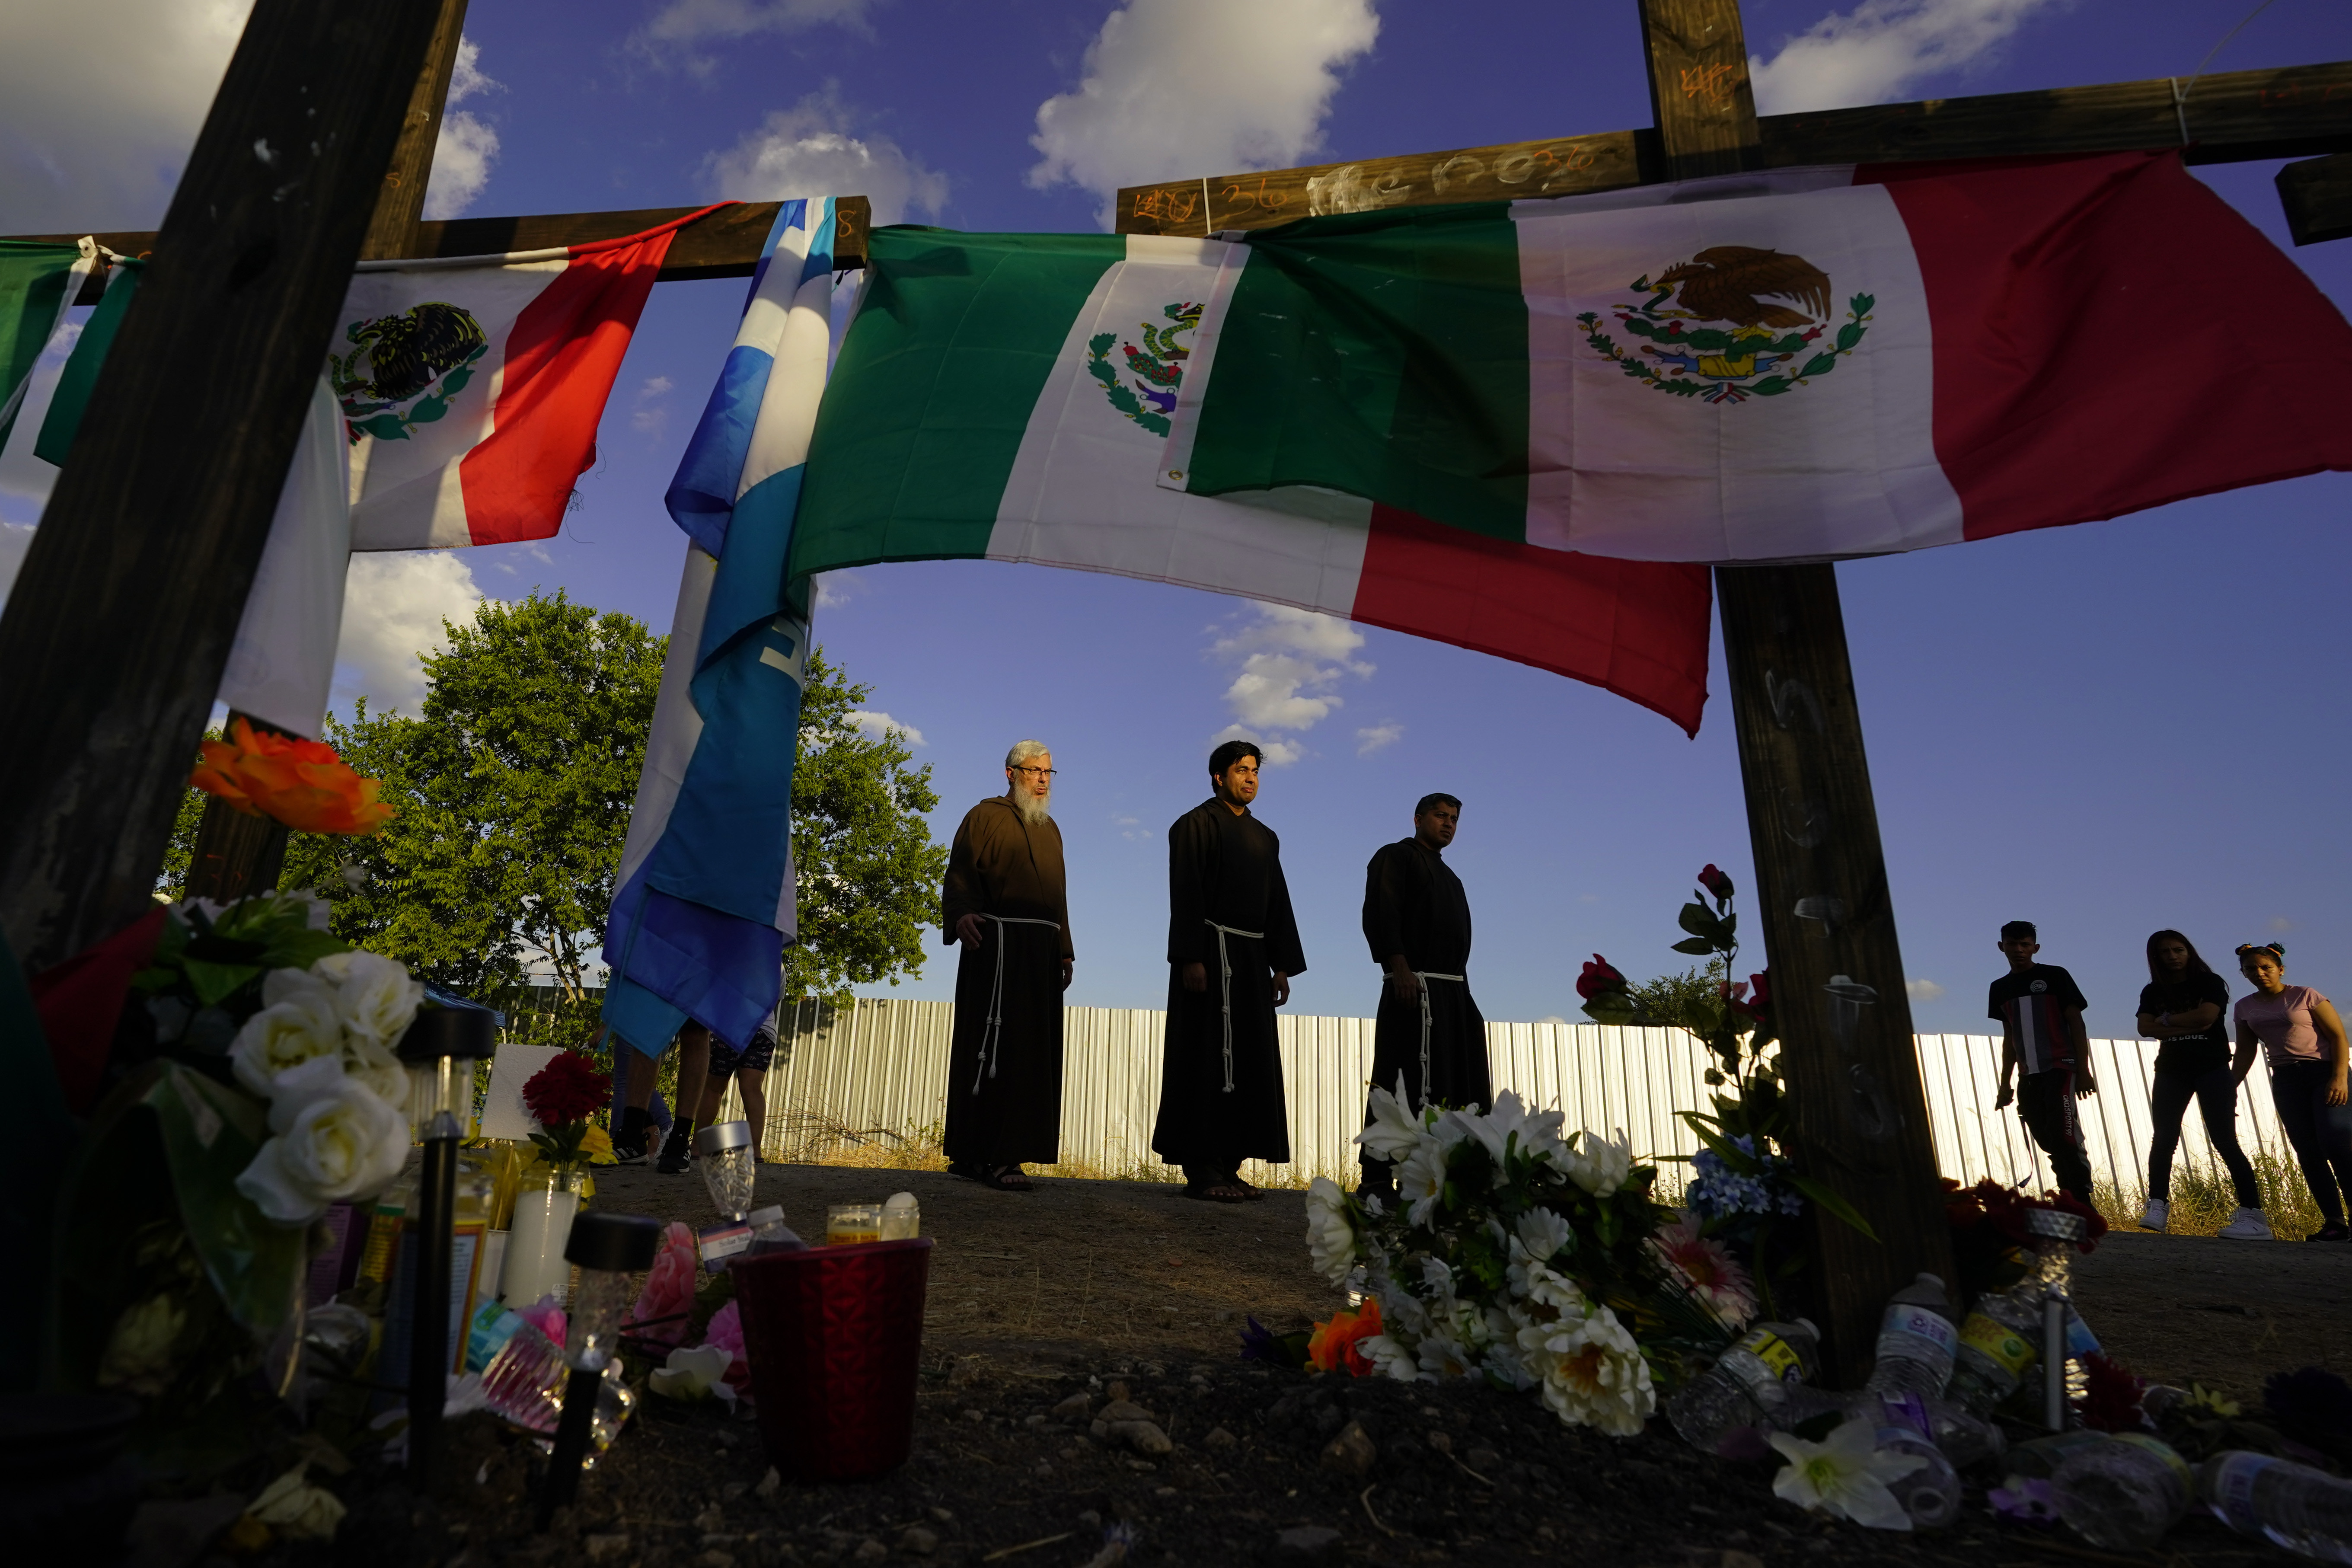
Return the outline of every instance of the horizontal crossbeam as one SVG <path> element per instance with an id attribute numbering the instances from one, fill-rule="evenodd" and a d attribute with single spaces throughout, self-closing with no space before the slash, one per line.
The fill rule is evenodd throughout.
<path id="1" fill-rule="evenodd" d="M 425 258 L 506 253 L 576 245 L 633 234 L 683 216 L 696 207 L 671 208 L 426 221 L 419 226 L 418 257 Z M 658 278 L 664 281 L 751 276 L 780 203 L 743 203 L 720 209 L 677 232 Z M 863 268 L 871 214 L 868 198 L 848 195 L 836 201 L 836 267 Z M 122 255 L 139 256 L 153 248 L 155 237 L 151 230 L 96 233 L 96 241 Z M 71 244 L 82 237 L 77 234 L 9 236 L 16 240 Z M 99 284 L 94 279 L 79 302 L 95 304 Z"/>
<path id="2" fill-rule="evenodd" d="M 1765 167 L 2097 153 L 2181 146 L 2189 163 L 2222 163 L 2352 152 L 2352 61 L 2263 70 L 1873 106 L 1759 118 Z M 1658 182 L 1667 177 L 1657 132 L 1643 129 L 1273 171 L 1218 175 L 1122 188 L 1118 196 L 1118 232 L 1187 236 L 1267 226 L 1302 216 L 1389 207 L 1564 195 Z"/>

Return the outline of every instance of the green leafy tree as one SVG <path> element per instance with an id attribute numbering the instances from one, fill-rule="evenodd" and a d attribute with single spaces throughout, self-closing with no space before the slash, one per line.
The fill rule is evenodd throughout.
<path id="1" fill-rule="evenodd" d="M 926 815 L 939 805 L 929 765 L 910 770 L 911 752 L 901 732 L 890 730 L 877 738 L 863 732 L 847 716 L 871 697 L 871 685 L 854 683 L 816 647 L 805 659 L 798 758 L 793 774 L 792 847 L 798 879 L 799 942 L 785 952 L 784 996 L 846 1002 L 850 986 L 920 973 L 923 959 L 922 929 L 937 920 L 938 896 L 949 854 L 930 835 Z"/>

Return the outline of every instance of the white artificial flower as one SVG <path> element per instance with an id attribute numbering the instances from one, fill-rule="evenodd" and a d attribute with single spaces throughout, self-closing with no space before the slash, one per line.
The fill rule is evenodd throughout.
<path id="1" fill-rule="evenodd" d="M 1329 1178 L 1318 1176 L 1311 1182 L 1307 1201 L 1307 1238 L 1312 1263 L 1318 1272 L 1335 1284 L 1344 1280 L 1356 1265 L 1356 1236 L 1344 1191 Z"/>
<path id="2" fill-rule="evenodd" d="M 1414 1227 L 1428 1226 L 1446 1179 L 1444 1148 L 1433 1140 L 1420 1143 L 1397 1170 L 1396 1178 L 1399 1198 L 1405 1203 L 1408 1220 Z"/>
<path id="3" fill-rule="evenodd" d="M 268 971 L 263 982 L 262 999 L 265 1006 L 274 1006 L 298 994 L 312 992 L 326 995 L 331 1003 L 334 986 L 321 977 L 307 970 L 279 968 Z"/>
<path id="4" fill-rule="evenodd" d="M 1538 1263 L 1527 1268 L 1526 1312 L 1529 1319 L 1542 1325 L 1560 1317 L 1580 1316 L 1589 1310 L 1590 1303 L 1581 1289 L 1571 1280 Z"/>
<path id="5" fill-rule="evenodd" d="M 388 1047 L 394 1046 L 407 1028 L 425 995 L 424 985 L 410 977 L 406 967 L 394 960 L 362 951 L 355 950 L 322 958 L 312 966 L 312 972 L 335 986 L 338 1011 L 346 1030 L 357 1038 Z"/>
<path id="6" fill-rule="evenodd" d="M 1535 1388 L 1542 1379 L 1528 1369 L 1517 1341 L 1519 1331 L 1527 1326 L 1523 1314 L 1492 1307 L 1486 1310 L 1486 1342 L 1483 1357 L 1484 1367 L 1489 1377 L 1501 1382 L 1520 1392 Z"/>
<path id="7" fill-rule="evenodd" d="M 1476 1354 L 1459 1341 L 1443 1332 L 1433 1332 L 1421 1340 L 1416 1349 L 1418 1367 L 1425 1380 L 1435 1381 L 1471 1375 L 1478 1370 Z"/>
<path id="8" fill-rule="evenodd" d="M 347 1073 L 389 1104 L 405 1110 L 410 1102 L 411 1080 L 409 1070 L 389 1047 L 347 1034 L 341 1057 Z"/>
<path id="9" fill-rule="evenodd" d="M 274 1533 L 289 1541 L 331 1541 L 347 1511 L 346 1506 L 330 1491 L 306 1482 L 307 1460 L 273 1480 L 246 1510 L 247 1517 L 270 1527 Z"/>
<path id="10" fill-rule="evenodd" d="M 329 930 L 332 912 L 332 904 L 305 889 L 279 894 L 282 900 L 299 908 L 303 915 L 307 928 L 310 931 L 323 932 Z"/>
<path id="11" fill-rule="evenodd" d="M 235 1184 L 268 1217 L 278 1223 L 306 1225 L 320 1216 L 331 1204 L 374 1194 L 398 1174 L 410 1145 L 407 1116 L 346 1073 L 338 1057 L 320 1057 L 279 1074 L 273 1084 L 269 1121 L 272 1134 Z"/>
<path id="12" fill-rule="evenodd" d="M 1597 1198 L 1607 1198 L 1621 1188 L 1630 1174 L 1633 1162 L 1629 1137 L 1620 1129 L 1616 1140 L 1603 1140 L 1587 1129 L 1574 1135 L 1572 1145 L 1566 1150 L 1562 1164 L 1576 1184 Z"/>
<path id="13" fill-rule="evenodd" d="M 1776 1496 L 1800 1506 L 1850 1519 L 1871 1529 L 1911 1531 L 1912 1521 L 1887 1485 L 1927 1463 L 1922 1456 L 1877 1449 L 1873 1422 L 1859 1416 L 1842 1425 L 1823 1442 L 1814 1443 L 1785 1432 L 1768 1433 L 1768 1441 L 1789 1460 L 1773 1480 Z"/>
<path id="14" fill-rule="evenodd" d="M 1520 1216 L 1516 1226 L 1516 1238 L 1525 1248 L 1528 1258 L 1536 1263 L 1548 1263 L 1573 1240 L 1573 1233 L 1567 1220 L 1556 1211 L 1548 1207 L 1538 1206 L 1530 1209 Z"/>
<path id="15" fill-rule="evenodd" d="M 1585 1313 L 1564 1312 L 1555 1322 L 1536 1324 L 1519 1332 L 1520 1350 L 1532 1373 L 1540 1367 L 1544 1400 L 1567 1426 L 1589 1425 L 1616 1436 L 1636 1436 L 1657 1405 L 1650 1371 L 1635 1341 L 1607 1306 L 1589 1303 Z"/>
<path id="16" fill-rule="evenodd" d="M 1401 1336 L 1407 1341 L 1416 1341 L 1428 1331 L 1430 1317 L 1422 1300 L 1391 1280 L 1376 1291 L 1384 1332 L 1392 1338 Z"/>
<path id="17" fill-rule="evenodd" d="M 1358 1341 L 1357 1349 L 1372 1363 L 1378 1374 L 1398 1380 L 1410 1382 L 1425 1379 L 1418 1360 L 1417 1342 L 1402 1338 L 1392 1331 Z"/>
<path id="18" fill-rule="evenodd" d="M 1370 1090 L 1369 1122 L 1354 1141 L 1376 1158 L 1392 1163 L 1407 1155 L 1421 1144 L 1424 1136 L 1423 1118 L 1412 1109 L 1403 1074 L 1400 1072 L 1394 1095 L 1376 1085 Z"/>
<path id="19" fill-rule="evenodd" d="M 733 1360 L 732 1352 L 721 1346 L 707 1344 L 697 1347 L 677 1347 L 670 1352 L 664 1366 L 650 1373 L 647 1384 L 655 1394 L 680 1401 L 699 1400 L 718 1394 L 731 1408 L 735 1392 L 722 1381 Z"/>
<path id="20" fill-rule="evenodd" d="M 1454 1305 L 1454 1276 L 1450 1267 L 1444 1258 L 1433 1254 L 1425 1254 L 1421 1261 L 1423 1292 L 1433 1316 L 1443 1316 L 1451 1312 Z"/>
<path id="21" fill-rule="evenodd" d="M 320 1058 L 339 1058 L 343 1047 L 343 1034 L 333 995 L 323 987 L 293 989 L 280 1001 L 256 1013 L 240 1029 L 230 1050 L 231 1067 L 239 1083 L 255 1095 L 267 1099 L 273 1095 L 275 1082 L 281 1073 Z"/>

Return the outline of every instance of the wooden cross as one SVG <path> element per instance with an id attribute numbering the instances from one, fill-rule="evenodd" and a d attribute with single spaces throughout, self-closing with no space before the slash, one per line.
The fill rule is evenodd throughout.
<path id="1" fill-rule="evenodd" d="M 1923 1270 L 1956 1282 L 1833 567 L 1826 564 L 1719 567 L 1716 573 L 1738 744 L 1786 1082 L 1814 1170 L 1872 1224 L 1875 1243 L 1817 1213 L 1812 1229 L 1813 1297 L 1840 1386 L 1856 1386 L 1868 1369 L 1885 1300 Z M 1650 129 L 1154 184 L 1118 192 L 1120 232 L 1202 236 L 1328 213 L 1572 194 L 1770 167 L 2186 146 L 2192 163 L 2333 153 L 2283 171 L 2278 183 L 2298 243 L 2352 233 L 2352 63 L 1769 117 L 1755 114 L 1738 0 L 1640 0 L 1655 122 Z"/>

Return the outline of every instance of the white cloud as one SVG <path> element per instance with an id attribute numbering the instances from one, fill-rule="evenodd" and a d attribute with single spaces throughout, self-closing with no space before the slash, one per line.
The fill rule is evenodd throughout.
<path id="1" fill-rule="evenodd" d="M 635 407 L 630 416 L 633 428 L 649 436 L 658 437 L 666 428 L 668 411 L 663 401 L 674 389 L 674 383 L 667 376 L 655 376 L 646 380 L 635 395 Z"/>
<path id="2" fill-rule="evenodd" d="M 814 601 L 813 610 L 836 609 L 845 605 L 870 590 L 870 582 L 863 574 L 846 569 L 819 574 L 814 577 Z"/>
<path id="3" fill-rule="evenodd" d="M 1296 742 L 1269 738 L 1267 731 L 1308 730 L 1344 703 L 1337 689 L 1348 677 L 1369 679 L 1376 667 L 1354 656 L 1366 639 L 1344 620 L 1288 606 L 1260 604 L 1251 606 L 1254 619 L 1219 637 L 1208 651 L 1213 658 L 1237 668 L 1224 698 L 1237 722 L 1215 739 L 1249 739 L 1263 746 L 1268 765 L 1288 765 L 1305 755 L 1305 748 Z"/>
<path id="4" fill-rule="evenodd" d="M 886 738 L 894 731 L 903 737 L 911 746 L 919 747 L 928 744 L 919 729 L 896 720 L 885 711 L 850 710 L 846 715 L 852 726 L 869 738 L 877 741 Z"/>
<path id="5" fill-rule="evenodd" d="M 712 195 L 750 201 L 825 195 L 865 195 L 871 200 L 876 226 L 902 222 L 912 210 L 936 216 L 948 198 L 948 177 L 928 168 L 885 135 L 850 135 L 851 115 L 830 89 L 805 97 L 791 110 L 771 111 L 760 129 L 746 134 L 732 149 L 710 154 L 705 161 L 704 176 Z"/>
<path id="6" fill-rule="evenodd" d="M 419 654 L 446 647 L 444 621 L 469 622 L 483 595 L 462 551 L 362 552 L 352 557 L 347 581 L 345 610 L 337 656 L 336 706 L 343 709 L 351 698 L 364 694 L 374 710 L 397 708 L 415 713 L 426 689 Z"/>
<path id="7" fill-rule="evenodd" d="M 1392 744 L 1402 737 L 1405 728 L 1402 722 L 1388 721 L 1375 726 L 1358 729 L 1357 733 L 1359 757 L 1368 756 Z"/>
<path id="8" fill-rule="evenodd" d="M 2072 0 L 1864 0 L 1849 12 L 1827 16 L 1786 41 L 1773 57 L 1751 57 L 1751 79 L 1759 111 L 1771 115 L 1895 100 L 1917 78 L 1971 66 L 2013 36 L 2033 16 L 2070 4 Z"/>
<path id="9" fill-rule="evenodd" d="M 1261 0 L 1133 0 L 1109 15 L 1085 55 L 1079 86 L 1040 105 L 1032 143 L 1044 157 L 1027 174 L 1034 188 L 1070 182 L 1106 199 L 1097 217 L 1110 227 L 1110 199 L 1119 186 L 1162 178 L 1206 175 L 1299 163 L 1320 147 L 1322 125 L 1344 68 L 1370 50 L 1381 28 L 1371 0 L 1287 0 L 1278 6 Z"/>
<path id="10" fill-rule="evenodd" d="M 2294 924 L 2287 917 L 2271 917 L 2267 923 L 2267 929 L 2275 933 L 2284 933 L 2294 929 Z"/>
<path id="11" fill-rule="evenodd" d="M 500 145 L 497 131 L 469 111 L 457 110 L 457 104 L 490 91 L 504 91 L 504 86 L 479 69 L 479 48 L 473 41 L 461 37 L 429 175 L 422 216 L 434 221 L 460 216 L 485 189 Z"/>
<path id="12" fill-rule="evenodd" d="M 1911 1000 L 1917 1002 L 1930 1002 L 1940 998 L 1947 994 L 1946 988 L 1932 980 L 1923 979 L 1913 979 L 1906 981 L 1906 990 Z"/>
<path id="13" fill-rule="evenodd" d="M 1238 723 L 1228 726 L 1209 738 L 1211 749 L 1231 740 L 1246 740 L 1260 748 L 1262 763 L 1268 767 L 1285 767 L 1293 765 L 1308 754 L 1302 743 L 1279 738 L 1269 738 L 1252 727 Z"/>
<path id="14" fill-rule="evenodd" d="M 157 226 L 243 27 L 250 0 L 110 0 L 98 7 L 23 0 L 5 7 L 0 29 L 0 207 L 9 232 L 141 228 Z"/>
<path id="15" fill-rule="evenodd" d="M 1534 1021 L 1538 1026 L 1564 1026 L 1568 1024 L 1569 1020 L 1554 1014 Z"/>
<path id="16" fill-rule="evenodd" d="M 643 50 L 682 50 L 688 68 L 701 73 L 717 63 L 714 58 L 691 50 L 690 46 L 708 40 L 728 40 L 765 33 L 791 33 L 830 23 L 862 33 L 870 32 L 864 16 L 874 0 L 669 0 L 632 40 Z"/>

